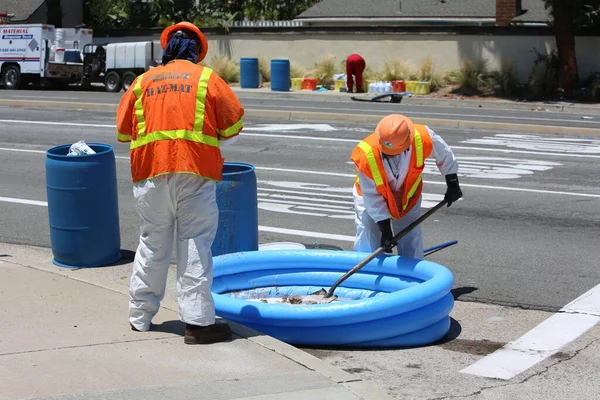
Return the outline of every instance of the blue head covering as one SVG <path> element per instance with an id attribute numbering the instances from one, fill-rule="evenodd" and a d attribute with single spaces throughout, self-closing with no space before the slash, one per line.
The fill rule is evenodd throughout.
<path id="1" fill-rule="evenodd" d="M 178 31 L 172 36 L 163 52 L 162 62 L 164 66 L 169 62 L 175 59 L 181 59 L 196 63 L 198 59 L 198 45 L 196 40 L 185 35 L 185 33 Z"/>

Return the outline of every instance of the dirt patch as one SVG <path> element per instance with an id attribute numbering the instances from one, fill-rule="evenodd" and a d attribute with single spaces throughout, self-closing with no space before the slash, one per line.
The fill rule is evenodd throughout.
<path id="1" fill-rule="evenodd" d="M 564 361 L 569 359 L 573 356 L 572 355 L 564 352 L 557 352 L 550 357 L 553 359 Z"/>
<path id="2" fill-rule="evenodd" d="M 456 339 L 449 342 L 440 345 L 441 348 L 452 351 L 475 355 L 479 355 L 484 356 L 490 354 L 503 347 L 507 343 L 503 343 L 486 340 L 476 340 Z"/>
<path id="3" fill-rule="evenodd" d="M 343 370 L 347 372 L 352 374 L 356 373 L 356 374 L 364 372 L 370 372 L 371 370 L 367 368 L 344 368 Z"/>

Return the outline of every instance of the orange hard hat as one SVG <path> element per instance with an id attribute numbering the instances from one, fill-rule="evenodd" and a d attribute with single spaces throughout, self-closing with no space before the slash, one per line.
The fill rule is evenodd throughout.
<path id="1" fill-rule="evenodd" d="M 172 33 L 182 30 L 190 32 L 197 36 L 200 43 L 201 51 L 198 57 L 197 62 L 201 62 L 205 57 L 208 51 L 208 42 L 205 36 L 198 27 L 193 24 L 189 22 L 184 21 L 171 26 L 164 29 L 162 33 L 160 38 L 161 46 L 163 50 L 166 48 L 169 41 Z"/>
<path id="2" fill-rule="evenodd" d="M 401 154 L 409 148 L 413 140 L 415 131 L 413 122 L 406 116 L 398 114 L 393 114 L 383 118 L 378 124 L 375 131 L 379 140 L 382 152 L 387 155 L 393 156 Z"/>

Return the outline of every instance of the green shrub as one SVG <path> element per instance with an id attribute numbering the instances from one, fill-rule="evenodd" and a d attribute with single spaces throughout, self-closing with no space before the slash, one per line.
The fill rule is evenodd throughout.
<path id="1" fill-rule="evenodd" d="M 514 93 L 518 86 L 518 81 L 516 73 L 515 66 L 513 61 L 508 59 L 502 60 L 500 70 L 492 72 L 490 77 L 492 82 L 494 86 L 494 89 L 497 93 L 508 96 Z"/>
<path id="2" fill-rule="evenodd" d="M 469 58 L 464 58 L 461 63 L 459 83 L 458 83 L 461 89 L 469 92 L 480 92 L 487 89 L 490 83 L 488 79 L 488 66 L 486 60 L 479 58 L 472 60 Z"/>
<path id="3" fill-rule="evenodd" d="M 380 77 L 383 81 L 408 80 L 411 74 L 412 70 L 411 65 L 405 60 L 401 60 L 397 58 L 396 59 L 384 61 L 383 69 Z"/>
<path id="4" fill-rule="evenodd" d="M 228 83 L 232 83 L 239 82 L 240 78 L 240 66 L 230 58 L 226 56 L 214 56 L 207 64 L 207 66 L 215 71 L 222 79 Z"/>
<path id="5" fill-rule="evenodd" d="M 531 71 L 529 78 L 529 87 L 534 98 L 551 97 L 556 94 L 558 87 L 558 57 L 556 51 L 554 51 L 548 54 L 543 54 L 534 49 L 537 56 Z"/>
<path id="6" fill-rule="evenodd" d="M 383 80 L 381 72 L 373 70 L 371 67 L 367 66 L 363 72 L 363 78 L 364 80 L 375 81 Z"/>
<path id="7" fill-rule="evenodd" d="M 306 68 L 294 62 L 290 62 L 290 78 L 304 78 L 306 75 Z"/>
<path id="8" fill-rule="evenodd" d="M 270 82 L 271 75 L 270 68 L 270 64 L 268 60 L 263 57 L 259 57 L 258 61 L 259 63 L 259 70 L 260 74 L 262 77 L 263 82 Z"/>
<path id="9" fill-rule="evenodd" d="M 316 78 L 319 85 L 328 88 L 334 86 L 333 77 L 337 72 L 337 67 L 335 61 L 335 56 L 331 55 L 318 61 L 308 73 L 310 75 Z"/>
<path id="10" fill-rule="evenodd" d="M 438 72 L 434 70 L 432 59 L 429 57 L 422 61 L 419 69 L 417 78 L 420 81 L 430 82 L 430 90 L 433 92 L 438 90 L 446 86 L 446 83 L 443 74 Z"/>
<path id="11" fill-rule="evenodd" d="M 582 87 L 585 92 L 586 97 L 590 100 L 595 101 L 600 101 L 600 73 L 596 72 L 597 73 L 591 73 L 586 79 L 582 81 Z"/>

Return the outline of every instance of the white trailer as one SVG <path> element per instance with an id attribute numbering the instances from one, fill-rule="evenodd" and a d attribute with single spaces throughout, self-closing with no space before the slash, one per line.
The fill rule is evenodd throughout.
<path id="1" fill-rule="evenodd" d="M 85 47 L 83 52 L 84 58 L 84 75 L 83 80 L 84 85 L 88 85 L 94 82 L 100 82 L 104 83 L 106 91 L 113 92 L 117 92 L 128 89 L 134 81 L 136 77 L 161 63 L 162 55 L 162 50 L 159 42 L 147 41 L 137 42 L 111 43 L 103 45 L 89 45 Z"/>
<path id="2" fill-rule="evenodd" d="M 55 42 L 57 31 L 54 26 L 41 24 L 27 24 L 25 25 L 0 25 L 0 80 L 7 89 L 17 89 L 31 82 L 54 82 L 65 84 L 81 81 L 83 74 L 83 61 L 79 59 L 69 60 L 64 58 L 64 52 L 70 50 L 67 45 L 72 46 L 76 41 L 78 46 L 83 42 L 91 41 L 94 32 L 90 30 L 75 32 L 67 32 L 70 30 L 62 30 L 58 33 L 64 41 L 64 47 L 62 41 L 58 47 Z M 76 38 L 67 43 L 68 34 Z"/>
<path id="3" fill-rule="evenodd" d="M 106 75 L 105 82 L 106 90 L 112 92 L 118 92 L 122 89 L 127 90 L 131 85 L 137 76 L 160 64 L 162 56 L 162 49 L 159 42 L 146 41 L 142 42 L 109 43 L 106 47 Z"/>

